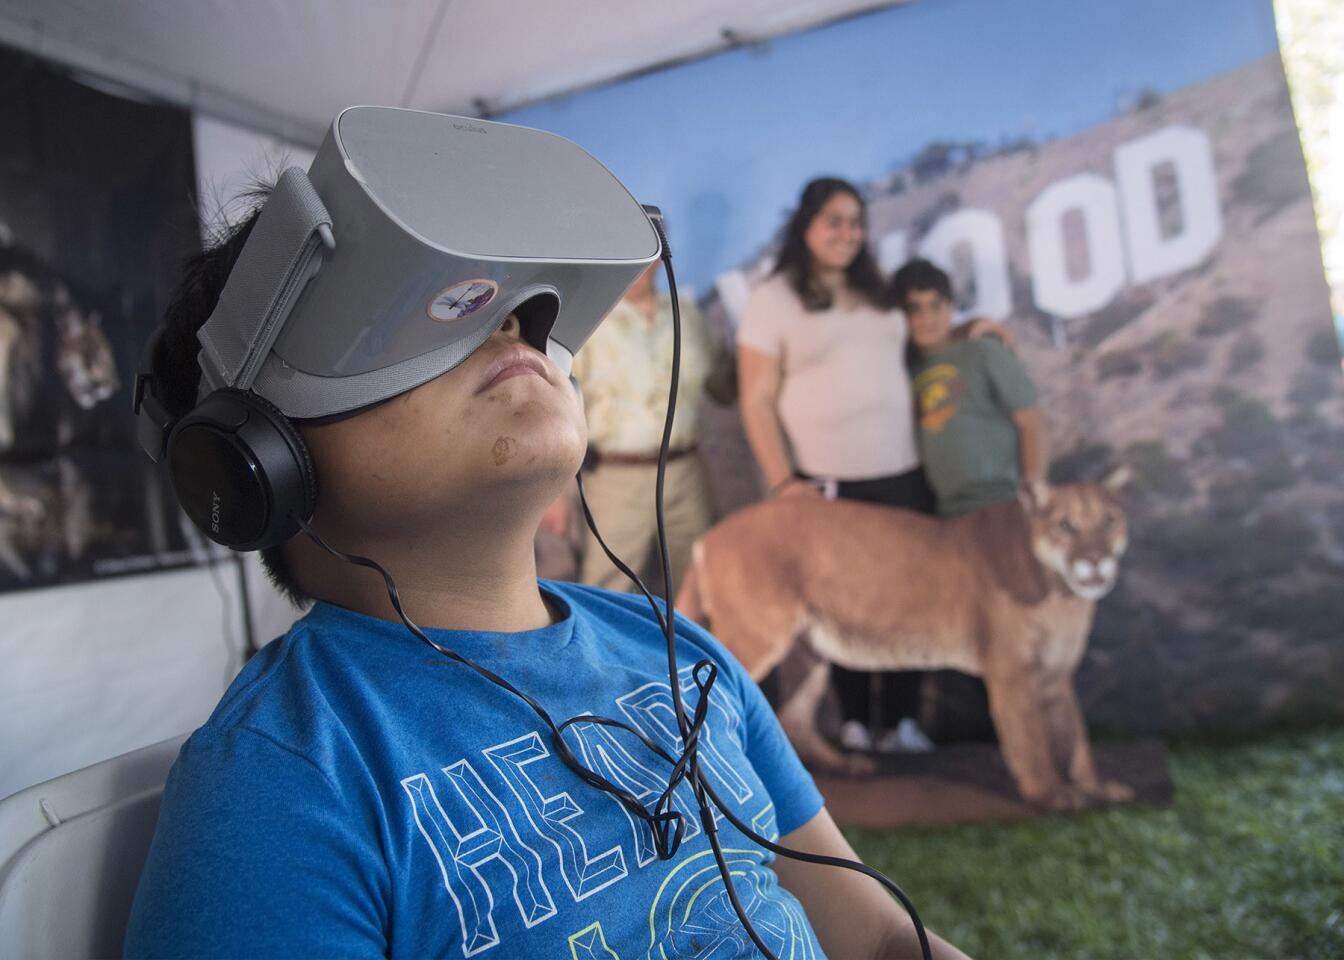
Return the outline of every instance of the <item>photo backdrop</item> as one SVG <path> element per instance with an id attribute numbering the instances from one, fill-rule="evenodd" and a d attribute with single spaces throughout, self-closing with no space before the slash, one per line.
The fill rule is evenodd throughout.
<path id="1" fill-rule="evenodd" d="M 194 200 L 195 175 L 190 115 L 184 110 L 142 103 L 89 87 L 26 55 L 0 48 L 0 107 L 9 135 L 0 142 L 0 592 L 182 566 L 206 557 L 200 538 L 189 540 L 162 476 L 138 450 L 130 401 L 140 348 L 163 314 L 181 260 L 199 246 Z"/>
<path id="2" fill-rule="evenodd" d="M 512 113 L 500 119 L 553 130 L 580 143 L 667 217 L 682 279 L 729 337 L 752 284 L 768 267 L 777 234 L 804 181 L 830 173 L 856 181 L 868 195 L 872 245 L 887 270 L 918 252 L 954 274 L 960 313 L 1005 321 L 1040 391 L 1050 430 L 1054 480 L 1094 479 L 1121 462 L 1135 473 L 1129 493 L 1131 541 L 1118 588 L 1102 602 L 1077 686 L 1092 724 L 1126 733 L 1237 728 L 1344 713 L 1344 389 L 1305 170 L 1278 52 L 1270 0 L 1144 0 L 1112 5 L 1043 0 L 1008 5 L 986 0 L 918 2 Z M 722 511 L 759 496 L 735 411 L 708 409 L 707 451 Z"/>

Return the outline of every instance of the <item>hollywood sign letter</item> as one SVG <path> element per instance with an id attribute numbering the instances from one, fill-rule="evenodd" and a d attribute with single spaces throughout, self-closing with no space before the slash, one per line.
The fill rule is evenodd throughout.
<path id="1" fill-rule="evenodd" d="M 1040 193 L 1026 211 L 1026 231 L 1035 305 L 1042 311 L 1067 319 L 1092 312 L 1110 303 L 1128 281 L 1139 284 L 1191 268 L 1211 253 L 1221 237 L 1222 227 L 1211 146 L 1204 132 L 1189 127 L 1171 126 L 1118 146 L 1114 155 L 1116 186 L 1095 174 L 1079 174 L 1056 182 Z M 1070 277 L 1067 272 L 1062 219 L 1075 210 L 1080 215 L 1088 253 L 1088 271 L 1083 277 Z M 1158 172 L 1165 167 L 1177 187 L 1179 215 L 1177 228 L 1164 234 L 1157 191 Z"/>
<path id="2" fill-rule="evenodd" d="M 1048 185 L 1025 210 L 1025 230 L 1034 304 L 1042 311 L 1065 320 L 1090 313 L 1107 305 L 1128 283 L 1142 283 L 1191 268 L 1210 254 L 1223 235 L 1212 150 L 1207 136 L 1198 129 L 1175 124 L 1119 145 L 1114 152 L 1115 183 L 1093 173 L 1075 174 Z M 1002 221 L 993 211 L 965 207 L 939 219 L 919 244 L 919 254 L 947 268 L 959 249 L 968 252 L 975 300 L 962 313 L 1004 319 L 1014 311 Z M 1087 252 L 1086 274 L 1070 275 L 1063 222 L 1071 213 L 1078 215 Z M 898 231 L 876 238 L 877 256 L 882 269 L 891 271 L 909 256 L 906 231 Z M 722 301 L 735 322 L 747 298 L 747 280 L 738 270 L 717 279 Z M 1174 229 L 1164 230 L 1158 187 L 1159 174 L 1174 186 L 1179 205 Z"/>

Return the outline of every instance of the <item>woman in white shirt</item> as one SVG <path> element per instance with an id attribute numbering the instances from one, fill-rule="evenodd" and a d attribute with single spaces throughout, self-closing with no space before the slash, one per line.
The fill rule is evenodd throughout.
<path id="1" fill-rule="evenodd" d="M 907 327 L 902 313 L 884 305 L 883 278 L 866 244 L 865 206 L 857 190 L 845 180 L 827 177 L 807 183 L 787 229 L 772 275 L 752 292 L 738 332 L 738 365 L 742 414 L 747 436 L 772 496 L 835 496 L 932 513 L 935 501 L 919 466 L 911 391 L 906 362 Z M 881 674 L 882 695 L 870 697 L 875 675 L 835 668 L 834 676 L 842 707 L 842 744 L 852 749 L 929 749 L 931 745 L 915 723 L 921 673 Z"/>

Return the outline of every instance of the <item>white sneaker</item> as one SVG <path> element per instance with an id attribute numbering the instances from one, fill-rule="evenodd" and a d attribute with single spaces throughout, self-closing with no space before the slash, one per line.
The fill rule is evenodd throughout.
<path id="1" fill-rule="evenodd" d="M 840 730 L 840 743 L 845 749 L 853 751 L 871 751 L 873 747 L 873 740 L 866 726 L 857 720 L 850 720 L 843 723 Z"/>
<path id="2" fill-rule="evenodd" d="M 933 751 L 935 745 L 922 730 L 913 718 L 903 718 L 895 730 L 886 731 L 877 741 L 876 750 L 882 753 L 924 753 Z"/>

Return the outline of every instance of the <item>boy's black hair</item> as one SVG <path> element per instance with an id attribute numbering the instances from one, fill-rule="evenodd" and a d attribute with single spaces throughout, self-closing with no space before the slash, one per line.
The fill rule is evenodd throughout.
<path id="1" fill-rule="evenodd" d="M 903 309 L 910 291 L 934 291 L 949 301 L 953 300 L 951 280 L 947 273 L 926 259 L 917 258 L 909 261 L 893 275 L 888 292 L 889 304 Z"/>
<path id="2" fill-rule="evenodd" d="M 803 190 L 798 205 L 784 229 L 782 245 L 772 274 L 784 274 L 807 311 L 822 311 L 830 308 L 833 302 L 830 292 L 819 286 L 813 277 L 812 256 L 805 242 L 806 231 L 826 203 L 837 193 L 847 193 L 858 202 L 864 225 L 865 243 L 845 271 L 847 285 L 875 306 L 880 305 L 883 296 L 881 273 L 867 245 L 866 204 L 857 189 L 845 180 L 833 177 L 822 177 L 810 181 Z"/>
<path id="3" fill-rule="evenodd" d="M 201 373 L 197 358 L 200 347 L 196 334 L 212 313 L 257 218 L 267 190 L 259 188 L 248 195 L 257 202 L 256 208 L 236 225 L 224 231 L 202 252 L 185 260 L 180 281 L 173 293 L 163 319 L 163 332 L 157 365 L 154 372 L 157 396 L 171 414 L 177 417 L 185 415 L 196 405 Z M 296 606 L 302 607 L 312 601 L 297 584 L 285 561 L 281 546 L 261 551 L 262 564 L 274 586 Z"/>

